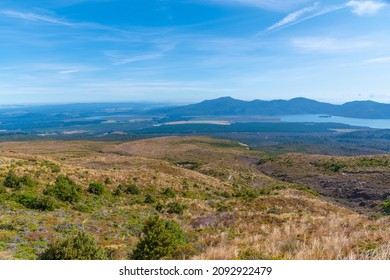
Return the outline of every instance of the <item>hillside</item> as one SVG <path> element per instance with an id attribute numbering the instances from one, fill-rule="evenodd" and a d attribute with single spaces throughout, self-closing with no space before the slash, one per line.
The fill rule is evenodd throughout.
<path id="1" fill-rule="evenodd" d="M 328 197 L 334 197 L 332 193 L 321 194 L 322 190 L 314 186 L 310 189 L 311 181 L 303 179 L 311 169 L 301 172 L 307 165 L 316 170 L 315 176 L 330 176 L 329 171 L 314 164 L 333 160 L 322 156 L 313 157 L 300 155 L 271 157 L 261 151 L 251 150 L 239 142 L 202 137 L 166 137 L 120 143 L 77 141 L 50 141 L 4 142 L 0 144 L 0 259 L 35 259 L 53 242 L 76 231 L 83 230 L 93 237 L 112 259 L 128 259 L 142 236 L 142 226 L 149 216 L 157 214 L 164 219 L 176 221 L 184 231 L 188 244 L 174 257 L 180 259 L 390 259 L 390 242 L 389 216 L 381 214 L 381 199 L 377 199 L 367 215 L 359 214 L 353 204 L 337 201 L 337 205 Z M 78 196 L 68 200 L 56 193 L 55 186 L 64 181 L 69 185 L 75 183 Z M 364 170 L 379 173 L 388 170 L 388 157 L 369 156 L 367 160 L 382 163 L 371 165 Z M 366 161 L 364 157 L 338 157 L 336 161 L 344 163 L 342 172 L 353 172 L 352 167 Z M 103 185 L 101 193 L 90 190 L 93 182 Z M 360 180 L 368 174 L 363 174 L 355 180 Z M 15 180 L 20 183 L 10 188 Z M 378 184 L 383 177 L 377 177 Z"/>
<path id="2" fill-rule="evenodd" d="M 371 119 L 390 119 L 390 104 L 384 104 L 371 101 L 359 101 L 349 102 L 341 105 L 337 105 L 326 103 L 304 98 L 296 98 L 289 100 L 277 100 L 265 101 L 261 100 L 245 101 L 239 100 L 229 97 L 224 97 L 212 100 L 206 100 L 199 103 L 183 106 L 161 108 L 153 109 L 151 112 L 155 114 L 165 114 L 172 117 L 183 116 L 224 116 L 255 115 L 269 116 L 286 115 L 320 114 L 354 118 Z"/>

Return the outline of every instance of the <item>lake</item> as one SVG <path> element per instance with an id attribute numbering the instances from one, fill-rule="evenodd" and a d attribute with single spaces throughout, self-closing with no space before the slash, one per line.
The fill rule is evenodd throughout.
<path id="1" fill-rule="evenodd" d="M 390 129 L 390 119 L 368 119 L 348 118 L 335 116 L 321 115 L 288 115 L 280 117 L 280 121 L 285 122 L 302 122 L 325 123 L 341 123 L 354 126 L 358 126 L 374 128 L 381 129 Z"/>

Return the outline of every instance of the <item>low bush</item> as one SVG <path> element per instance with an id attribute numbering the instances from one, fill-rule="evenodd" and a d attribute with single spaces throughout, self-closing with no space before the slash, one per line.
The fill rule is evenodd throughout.
<path id="1" fill-rule="evenodd" d="M 20 185 L 20 179 L 13 171 L 9 171 L 7 175 L 4 180 L 3 185 L 8 188 L 11 188 L 18 189 Z"/>
<path id="2" fill-rule="evenodd" d="M 382 203 L 381 208 L 382 212 L 385 214 L 390 215 L 390 199 Z"/>
<path id="3" fill-rule="evenodd" d="M 104 184 L 93 182 L 95 183 L 90 183 L 87 191 L 90 193 L 97 195 L 101 195 L 104 192 L 105 188 L 103 185 Z"/>
<path id="4" fill-rule="evenodd" d="M 34 193 L 30 192 L 17 192 L 19 193 L 14 193 L 12 196 L 12 200 L 21 204 L 27 208 L 32 209 L 43 211 L 52 211 L 59 207 L 57 201 L 52 197 L 44 195 L 38 195 Z"/>
<path id="5" fill-rule="evenodd" d="M 172 202 L 167 204 L 167 213 L 174 214 L 182 215 L 185 209 L 187 209 L 187 207 L 186 205 L 175 202 Z"/>
<path id="6" fill-rule="evenodd" d="M 104 260 L 109 259 L 107 254 L 105 250 L 97 245 L 93 237 L 89 236 L 84 231 L 80 231 L 73 235 L 72 235 L 65 239 L 55 241 L 48 246 L 48 248 L 37 257 L 42 260 Z"/>
<path id="7" fill-rule="evenodd" d="M 46 189 L 44 193 L 47 195 L 51 195 L 59 199 L 60 200 L 67 202 L 74 203 L 78 202 L 81 198 L 81 187 L 79 186 L 73 181 L 70 178 L 62 176 L 58 176 L 54 185 L 55 186 L 50 186 Z"/>
<path id="8" fill-rule="evenodd" d="M 162 219 L 158 215 L 149 217 L 145 222 L 142 231 L 143 236 L 138 243 L 132 253 L 131 258 L 137 260 L 149 260 L 170 259 L 177 258 L 178 254 L 180 254 L 180 249 L 187 244 L 184 232 L 179 225 L 175 221 Z"/>
<path id="9" fill-rule="evenodd" d="M 237 187 L 239 186 L 234 185 L 234 197 L 238 197 L 242 198 L 246 200 L 250 200 L 254 199 L 258 197 L 258 195 L 254 189 L 246 186 Z"/>
<path id="10" fill-rule="evenodd" d="M 3 185 L 6 187 L 16 189 L 20 189 L 24 187 L 31 188 L 36 186 L 38 184 L 29 176 L 25 175 L 21 177 L 17 176 L 13 171 L 9 171 L 7 175 L 4 180 Z"/>
<path id="11" fill-rule="evenodd" d="M 46 167 L 50 169 L 53 173 L 59 173 L 61 170 L 60 166 L 58 164 L 48 161 L 44 161 L 41 165 L 42 167 Z"/>
<path id="12" fill-rule="evenodd" d="M 138 187 L 134 184 L 133 183 L 129 183 L 126 187 L 125 189 L 125 193 L 129 194 L 136 195 L 140 194 L 140 191 Z"/>
<path id="13" fill-rule="evenodd" d="M 146 203 L 151 204 L 156 202 L 156 199 L 150 195 L 148 194 L 145 198 L 144 203 Z"/>
<path id="14" fill-rule="evenodd" d="M 322 166 L 325 170 L 326 171 L 336 173 L 341 171 L 345 166 L 345 164 L 338 162 L 327 161 L 322 164 Z"/>
<path id="15" fill-rule="evenodd" d="M 167 188 L 162 192 L 162 196 L 163 195 L 167 197 L 172 198 L 176 197 L 176 193 L 173 189 L 168 187 L 169 188 Z"/>

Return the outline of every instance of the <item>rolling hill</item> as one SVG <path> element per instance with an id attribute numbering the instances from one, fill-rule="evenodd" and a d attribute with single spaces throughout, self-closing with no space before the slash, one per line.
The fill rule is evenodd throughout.
<path id="1" fill-rule="evenodd" d="M 384 104 L 371 101 L 359 101 L 349 102 L 341 105 L 337 105 L 326 103 L 304 98 L 296 98 L 289 100 L 280 100 L 264 101 L 260 100 L 246 101 L 239 100 L 228 97 L 224 97 L 212 100 L 206 100 L 199 103 L 183 106 L 160 108 L 149 111 L 158 114 L 165 114 L 171 116 L 201 116 L 242 115 L 261 115 L 265 116 L 282 115 L 311 114 L 322 114 L 354 118 L 379 119 L 390 119 L 390 104 Z"/>

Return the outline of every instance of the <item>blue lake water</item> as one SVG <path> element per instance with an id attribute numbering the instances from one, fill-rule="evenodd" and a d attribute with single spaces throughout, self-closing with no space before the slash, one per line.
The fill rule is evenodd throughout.
<path id="1" fill-rule="evenodd" d="M 349 118 L 334 116 L 330 116 L 324 117 L 324 115 L 288 115 L 286 116 L 281 116 L 280 119 L 283 122 L 303 122 L 326 123 L 341 123 L 354 126 L 358 126 L 374 128 L 381 129 L 390 129 L 390 119 L 367 119 Z"/>

